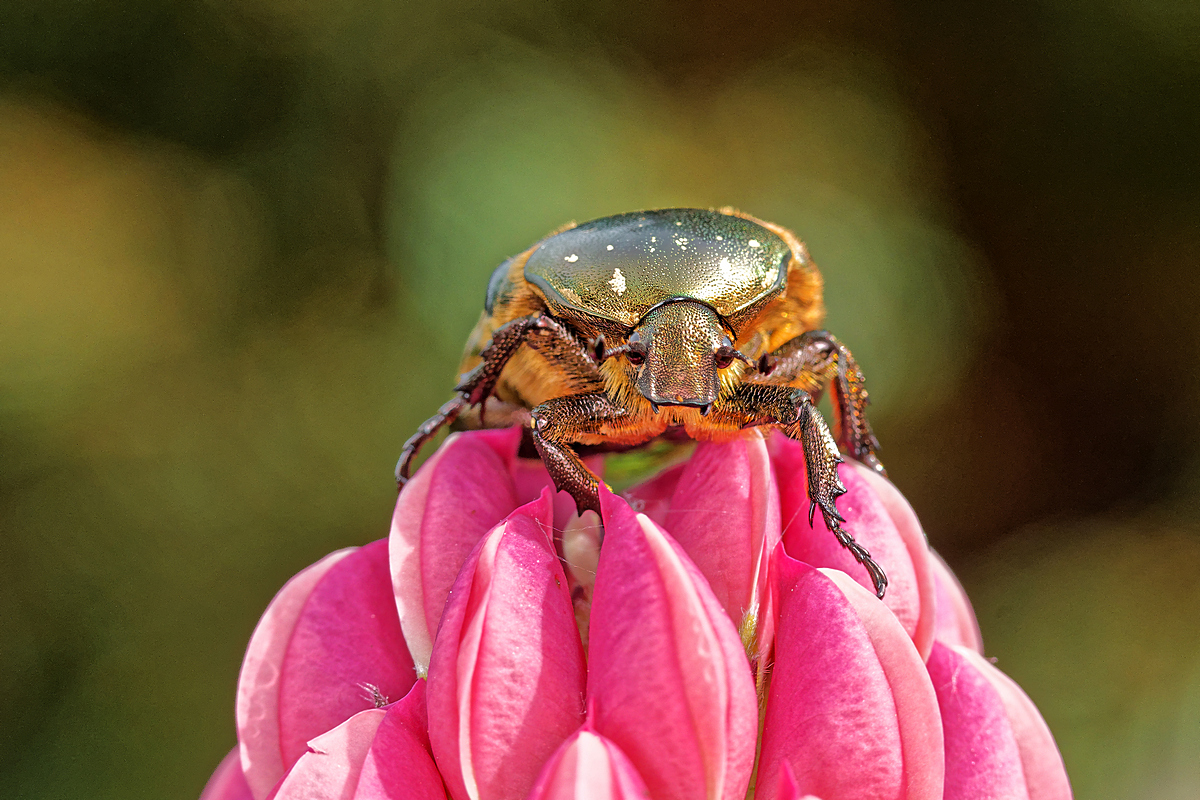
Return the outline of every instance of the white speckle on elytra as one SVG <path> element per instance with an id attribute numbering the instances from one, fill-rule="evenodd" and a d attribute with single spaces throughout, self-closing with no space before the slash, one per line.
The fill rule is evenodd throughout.
<path id="1" fill-rule="evenodd" d="M 753 248 L 757 248 L 761 246 L 759 241 L 755 239 L 750 239 L 747 245 Z"/>
<path id="2" fill-rule="evenodd" d="M 605 248 L 609 251 L 612 251 L 614 248 L 614 246 L 610 244 Z"/>
<path id="3" fill-rule="evenodd" d="M 723 258 L 719 260 L 719 265 L 721 272 L 723 278 L 728 279 L 732 277 L 732 266 L 730 260 L 727 258 Z"/>
<path id="4" fill-rule="evenodd" d="M 682 226 L 682 222 L 680 221 L 676 221 L 674 224 L 677 226 Z"/>
<path id="5" fill-rule="evenodd" d="M 626 290 L 626 281 L 619 268 L 614 268 L 613 276 L 609 283 L 615 293 L 619 296 L 623 294 Z"/>
<path id="6" fill-rule="evenodd" d="M 572 254 L 569 256 L 564 257 L 564 260 L 570 263 L 574 263 L 574 262 L 578 261 L 578 254 Z"/>
<path id="7" fill-rule="evenodd" d="M 715 237 L 717 241 L 723 241 L 723 236 L 718 235 Z"/>
<path id="8" fill-rule="evenodd" d="M 650 247 L 648 251 L 652 253 L 655 252 L 655 248 L 654 247 Z"/>
<path id="9" fill-rule="evenodd" d="M 650 240 L 652 243 L 656 243 L 657 241 L 656 237 L 654 236 L 652 236 Z"/>

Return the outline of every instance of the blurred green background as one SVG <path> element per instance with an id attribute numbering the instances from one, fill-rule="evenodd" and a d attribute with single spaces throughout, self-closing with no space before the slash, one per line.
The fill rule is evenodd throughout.
<path id="1" fill-rule="evenodd" d="M 9 0 L 0 6 L 0 537 L 0 796 L 18 798 L 193 798 L 234 740 L 232 701 L 241 653 L 260 612 L 287 577 L 330 550 L 385 536 L 395 493 L 390 471 L 406 436 L 445 399 L 492 267 L 562 223 L 645 207 L 734 205 L 797 230 L 826 274 L 830 327 L 855 350 L 869 378 L 885 463 L 976 601 L 989 654 L 1033 696 L 1056 734 L 1079 799 L 1200 797 L 1200 147 L 1200 6 L 1186 0 L 1024 0 L 992 6 L 938 0 L 815 2 L 386 2 L 382 0 Z"/>

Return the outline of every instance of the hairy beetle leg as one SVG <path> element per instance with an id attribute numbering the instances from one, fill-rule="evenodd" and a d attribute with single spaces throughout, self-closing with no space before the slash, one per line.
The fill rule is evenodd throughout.
<path id="1" fill-rule="evenodd" d="M 863 374 L 848 348 L 826 330 L 814 330 L 790 340 L 768 356 L 764 354 L 760 360 L 759 375 L 750 377 L 751 382 L 798 386 L 809 391 L 815 403 L 826 386 L 832 389 L 831 398 L 836 418 L 836 441 L 842 450 L 885 477 L 886 471 L 878 457 L 879 444 L 865 413 L 869 398 Z"/>
<path id="2" fill-rule="evenodd" d="M 630 415 L 618 406 L 604 392 L 551 399 L 532 410 L 531 431 L 534 444 L 557 488 L 570 494 L 575 500 L 579 512 L 590 509 L 600 513 L 599 496 L 599 478 L 588 468 L 569 444 L 583 435 L 601 434 L 609 435 L 624 428 Z"/>
<path id="3" fill-rule="evenodd" d="M 776 426 L 789 437 L 800 442 L 804 452 L 807 475 L 807 492 L 810 503 L 810 524 L 818 508 L 821 512 L 826 525 L 839 541 L 868 572 L 877 596 L 883 597 L 888 583 L 885 572 L 871 557 L 868 551 L 840 526 L 844 519 L 836 508 L 836 500 L 846 492 L 836 469 L 843 461 L 838 445 L 808 392 L 791 386 L 748 382 L 742 384 L 734 396 L 713 411 L 715 420 L 735 427 Z"/>
<path id="4" fill-rule="evenodd" d="M 489 343 L 480 354 L 481 362 L 464 376 L 455 388 L 458 396 L 444 404 L 435 415 L 421 425 L 405 444 L 396 468 L 397 483 L 401 488 L 407 482 L 412 462 L 421 447 L 444 426 L 452 423 L 462 411 L 474 405 L 480 405 L 480 424 L 484 423 L 484 404 L 493 391 L 504 367 L 522 344 L 538 334 L 547 334 L 585 352 L 583 347 L 568 327 L 553 317 L 539 313 L 510 321 L 495 330 Z"/>
<path id="5" fill-rule="evenodd" d="M 534 427 L 532 438 L 539 455 L 558 490 L 567 491 L 575 500 L 578 513 L 591 509 L 600 515 L 599 488 L 599 480 L 586 466 L 570 446 L 549 440 L 543 436 Z"/>

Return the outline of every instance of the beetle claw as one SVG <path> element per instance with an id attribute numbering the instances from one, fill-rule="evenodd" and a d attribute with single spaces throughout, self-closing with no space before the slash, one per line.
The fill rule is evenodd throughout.
<path id="1" fill-rule="evenodd" d="M 654 413 L 659 413 L 660 408 L 658 404 L 652 401 L 650 402 L 651 406 Z"/>
<path id="2" fill-rule="evenodd" d="M 705 417 L 709 415 L 713 404 L 707 404 L 700 406 L 700 414 Z"/>

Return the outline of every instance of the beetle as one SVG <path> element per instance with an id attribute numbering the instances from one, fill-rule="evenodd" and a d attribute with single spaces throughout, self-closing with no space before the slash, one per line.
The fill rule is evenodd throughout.
<path id="1" fill-rule="evenodd" d="M 484 310 L 467 343 L 454 396 L 406 442 L 395 475 L 403 487 L 418 449 L 442 427 L 457 420 L 466 428 L 509 423 L 513 410 L 525 409 L 529 435 L 558 489 L 571 493 L 579 510 L 599 510 L 599 480 L 584 464 L 575 446 L 621 449 L 680 433 L 697 440 L 728 440 L 750 427 L 773 427 L 801 442 L 807 467 L 810 525 L 818 508 L 828 528 L 867 570 L 881 599 L 888 583 L 884 571 L 842 526 L 835 500 L 846 491 L 837 474 L 843 451 L 881 474 L 886 474 L 877 456 L 878 443 L 864 412 L 869 400 L 861 370 L 848 349 L 820 325 L 824 316 L 822 278 L 803 244 L 790 230 L 729 208 L 714 210 L 680 208 L 627 213 L 565 227 L 498 266 L 489 280 Z M 837 439 L 814 404 L 830 388 Z M 487 399 L 497 398 L 501 415 L 484 411 Z"/>

